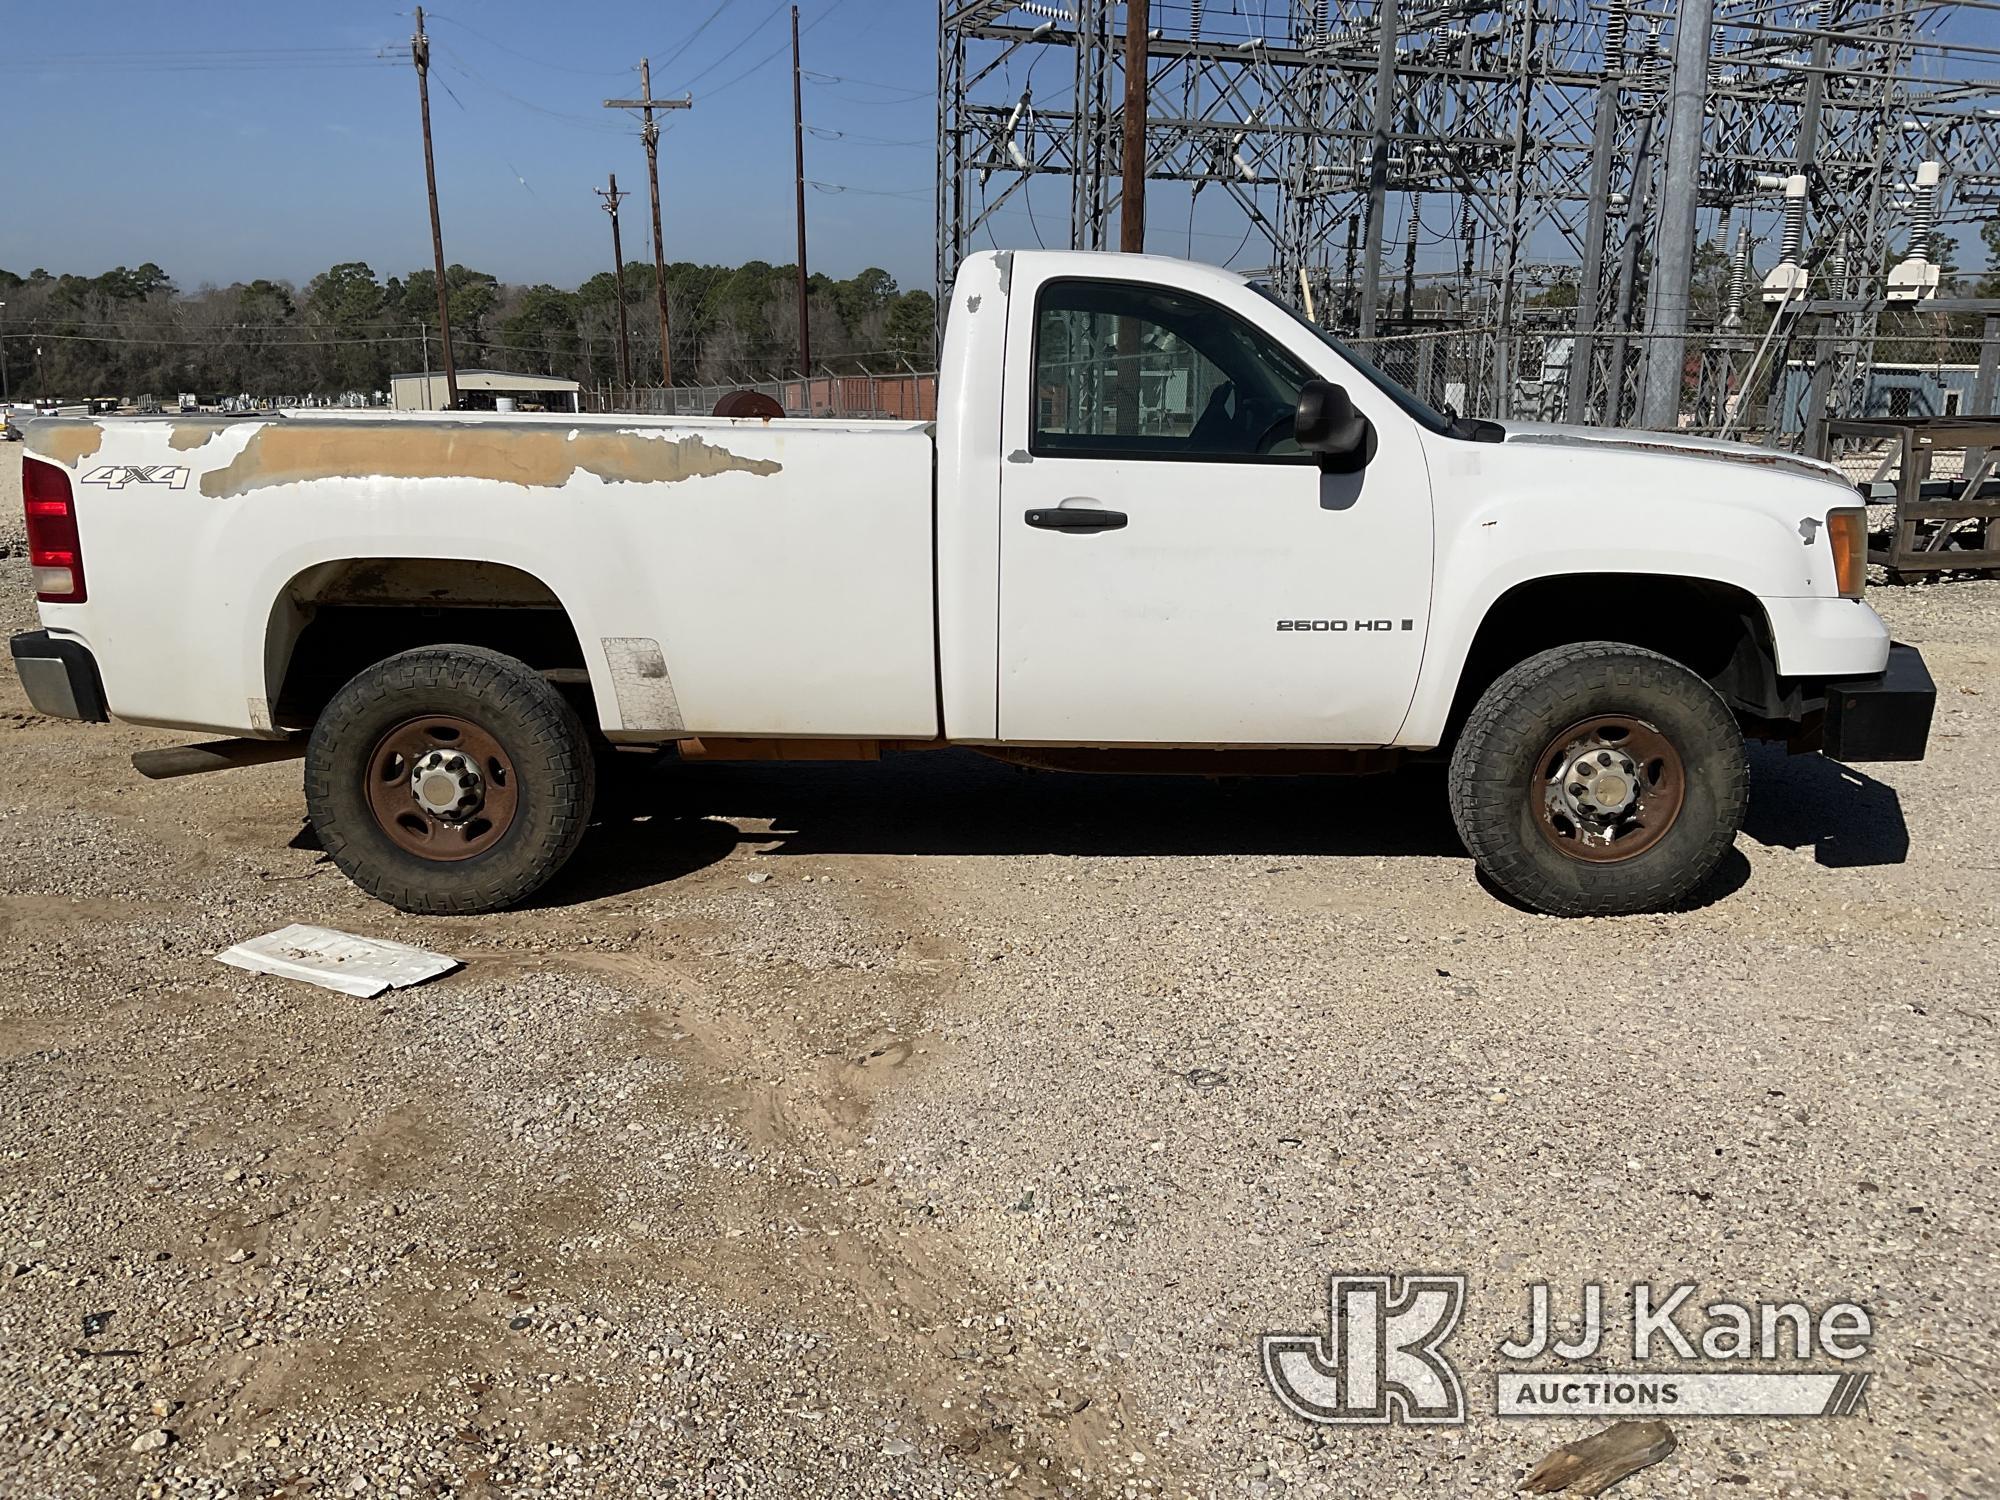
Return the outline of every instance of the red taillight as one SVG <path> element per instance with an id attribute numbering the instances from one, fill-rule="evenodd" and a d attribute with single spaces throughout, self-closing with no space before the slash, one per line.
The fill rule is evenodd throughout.
<path id="1" fill-rule="evenodd" d="M 79 538 L 69 478 L 62 467 L 29 457 L 23 459 L 23 483 L 30 564 L 38 600 L 49 603 L 82 603 L 87 599 Z"/>

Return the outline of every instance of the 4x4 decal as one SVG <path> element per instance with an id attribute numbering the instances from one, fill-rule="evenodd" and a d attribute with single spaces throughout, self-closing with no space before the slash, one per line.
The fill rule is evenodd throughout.
<path id="1" fill-rule="evenodd" d="M 81 483 L 103 485 L 111 489 L 123 489 L 127 484 L 162 485 L 178 491 L 186 487 L 190 471 L 186 465 L 101 465 L 81 477 Z"/>

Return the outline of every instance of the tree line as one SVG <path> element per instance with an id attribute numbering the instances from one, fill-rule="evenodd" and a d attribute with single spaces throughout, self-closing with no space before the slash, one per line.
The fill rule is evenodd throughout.
<path id="1" fill-rule="evenodd" d="M 334 265 L 301 287 L 275 278 L 181 292 L 163 269 L 150 262 L 97 275 L 0 272 L 0 352 L 16 399 L 200 395 L 330 399 L 386 391 L 390 374 L 442 368 L 435 273 L 428 268 L 382 279 L 362 261 Z M 618 383 L 617 294 L 613 272 L 600 272 L 573 289 L 505 284 L 488 273 L 452 264 L 445 275 L 454 357 L 459 368 L 494 368 L 575 379 L 594 387 Z M 797 373 L 796 270 L 754 260 L 736 268 L 676 261 L 666 281 L 676 384 L 742 383 Z M 928 290 L 901 291 L 888 272 L 872 267 L 850 278 L 809 277 L 808 314 L 815 370 L 880 373 L 933 367 L 934 300 Z M 633 383 L 659 385 L 661 369 L 654 267 L 633 261 L 622 272 Z"/>

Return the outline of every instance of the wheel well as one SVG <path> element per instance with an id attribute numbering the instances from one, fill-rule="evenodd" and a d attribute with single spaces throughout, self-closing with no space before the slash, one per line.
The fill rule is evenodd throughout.
<path id="1" fill-rule="evenodd" d="M 514 657 L 539 670 L 574 675 L 584 668 L 583 650 L 565 608 L 546 584 L 525 571 L 495 563 L 453 559 L 366 558 L 324 563 L 296 575 L 275 603 L 267 635 L 267 672 L 275 724 L 281 728 L 308 728 L 337 689 L 365 667 L 406 650 L 429 645 L 456 644 L 487 647 Z M 587 690 L 578 707 L 589 710 Z"/>
<path id="2" fill-rule="evenodd" d="M 1548 648 L 1588 640 L 1608 640 L 1639 646 L 1675 660 L 1706 679 L 1740 716 L 1774 721 L 1797 716 L 1796 691 L 1778 680 L 1769 622 L 1755 596 L 1729 584 L 1675 576 L 1616 574 L 1577 574 L 1531 580 L 1508 591 L 1490 607 L 1467 654 L 1447 729 L 1452 736 L 1485 689 L 1508 668 Z"/>

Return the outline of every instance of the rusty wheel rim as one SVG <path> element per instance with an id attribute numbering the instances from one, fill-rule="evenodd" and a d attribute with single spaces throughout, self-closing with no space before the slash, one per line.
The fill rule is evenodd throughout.
<path id="1" fill-rule="evenodd" d="M 507 833 L 519 806 L 518 786 L 511 758 L 497 739 L 474 722 L 456 715 L 432 714 L 403 721 L 379 736 L 365 763 L 367 801 L 377 825 L 396 847 L 425 860 L 451 862 L 471 858 L 493 847 Z"/>
<path id="2" fill-rule="evenodd" d="M 1551 738 L 1538 759 L 1529 796 L 1543 836 L 1564 855 L 1590 863 L 1614 863 L 1634 858 L 1655 846 L 1672 828 L 1684 805 L 1687 779 L 1677 748 L 1655 726 L 1629 715 L 1603 715 L 1577 722 Z"/>

